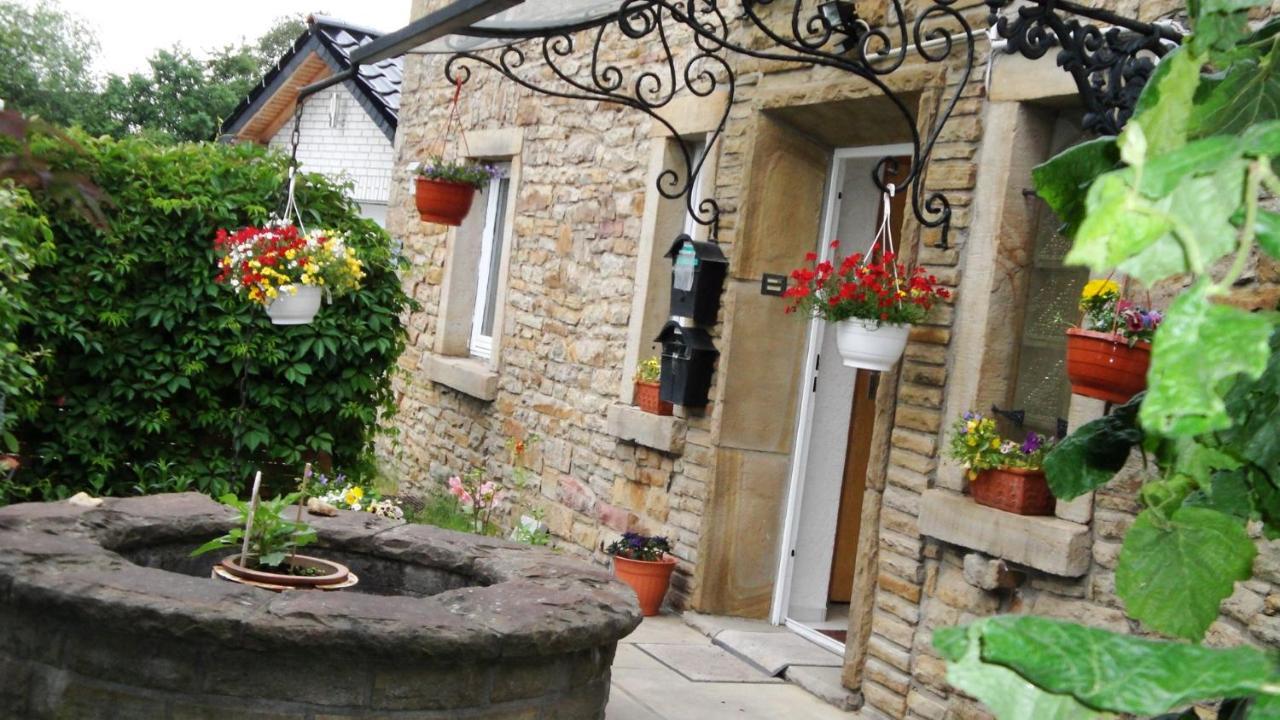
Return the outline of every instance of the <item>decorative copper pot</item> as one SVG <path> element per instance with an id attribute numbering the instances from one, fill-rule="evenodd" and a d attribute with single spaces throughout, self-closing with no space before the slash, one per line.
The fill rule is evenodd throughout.
<path id="1" fill-rule="evenodd" d="M 1072 328 L 1067 331 L 1067 373 L 1074 393 L 1114 403 L 1124 403 L 1146 388 L 1146 374 L 1150 363 L 1151 347 L 1150 342 L 1138 342 L 1131 348 L 1122 335 Z"/>
<path id="2" fill-rule="evenodd" d="M 477 189 L 471 184 L 441 181 L 418 176 L 415 186 L 415 204 L 423 221 L 453 226 L 460 226 L 470 210 Z"/>

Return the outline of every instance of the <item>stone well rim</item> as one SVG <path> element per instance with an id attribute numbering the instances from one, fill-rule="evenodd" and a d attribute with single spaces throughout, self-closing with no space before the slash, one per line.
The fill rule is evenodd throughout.
<path id="1" fill-rule="evenodd" d="M 588 649 L 617 641 L 632 631 L 642 619 L 633 593 L 606 571 L 544 549 L 422 525 L 402 524 L 365 513 L 345 512 L 334 518 L 311 518 L 320 539 L 312 553 L 322 555 L 325 547 L 464 574 L 482 584 L 423 597 L 316 591 L 275 592 L 133 564 L 122 554 L 139 547 L 216 536 L 227 529 L 234 512 L 197 492 L 105 500 L 95 509 L 66 503 L 26 503 L 0 508 L 0 604 L 20 609 L 63 615 L 126 632 L 165 635 L 182 642 L 211 642 L 244 648 L 293 646 L 306 651 L 360 652 L 397 657 L 443 657 L 465 655 L 470 659 L 548 655 Z"/>

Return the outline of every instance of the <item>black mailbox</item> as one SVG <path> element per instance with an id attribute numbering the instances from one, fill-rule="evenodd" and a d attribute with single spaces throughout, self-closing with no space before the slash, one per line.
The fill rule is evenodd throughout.
<path id="1" fill-rule="evenodd" d="M 694 241 L 685 233 L 676 238 L 666 256 L 673 260 L 670 316 L 691 318 L 698 325 L 715 325 L 723 283 L 727 272 L 728 260 L 718 245 L 711 242 Z"/>
<path id="2" fill-rule="evenodd" d="M 666 324 L 655 341 L 662 343 L 660 400 L 687 407 L 701 407 L 707 404 L 712 375 L 716 358 L 719 354 L 706 330 L 695 327 L 686 327 L 673 320 Z"/>

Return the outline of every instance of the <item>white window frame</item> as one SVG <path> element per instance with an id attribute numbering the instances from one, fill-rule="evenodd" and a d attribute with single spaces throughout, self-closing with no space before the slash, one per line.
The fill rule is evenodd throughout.
<path id="1" fill-rule="evenodd" d="M 690 200 L 684 219 L 683 232 L 691 238 L 698 239 L 698 229 L 703 226 L 696 222 L 693 212 L 697 211 L 699 205 L 706 196 L 707 173 L 703 172 L 691 179 Z M 680 141 L 689 152 L 691 163 L 690 169 L 696 169 L 706 154 L 709 136 L 705 134 L 682 137 Z"/>
<path id="2" fill-rule="evenodd" d="M 497 286 L 491 287 L 491 275 L 497 280 L 493 265 L 501 262 L 501 252 L 494 253 L 495 239 L 505 244 L 509 242 L 510 230 L 507 226 L 507 210 L 510 203 L 511 162 L 493 163 L 498 173 L 490 182 L 485 192 L 486 198 L 485 218 L 481 241 L 481 249 L 477 272 L 477 281 L 469 344 L 469 349 L 472 356 L 486 360 L 491 360 L 493 348 L 493 336 L 483 334 L 483 322 L 490 294 L 499 291 Z M 499 192 L 504 182 L 508 185 L 506 194 Z M 490 332 L 500 332 L 496 326 L 497 314 L 495 306 L 495 326 Z M 497 232 L 498 223 L 502 223 L 501 238 Z M 503 206 L 499 207 L 499 196 L 503 198 Z"/>

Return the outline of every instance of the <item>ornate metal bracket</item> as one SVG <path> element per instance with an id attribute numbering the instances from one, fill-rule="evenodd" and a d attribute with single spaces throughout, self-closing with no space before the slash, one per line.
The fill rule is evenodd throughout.
<path id="1" fill-rule="evenodd" d="M 1032 60 L 1042 57 L 1054 46 L 1061 46 L 1056 63 L 1072 75 L 1085 109 L 1083 124 L 1084 130 L 1101 135 L 1118 134 L 1132 113 L 1140 93 L 1153 72 L 1157 61 L 1182 42 L 1182 34 L 1167 25 L 1141 23 L 1106 11 L 1082 6 L 1068 0 L 1033 0 L 1032 4 L 1019 7 L 1013 16 L 1001 13 L 1012 0 L 985 0 L 990 10 L 990 22 L 998 37 L 1008 40 L 1005 53 L 1018 53 Z M 1084 17 L 1112 26 L 1104 31 L 1073 18 L 1063 20 L 1062 12 Z"/>
<path id="2" fill-rule="evenodd" d="M 897 108 L 913 149 L 909 171 L 902 184 L 910 188 L 910 204 L 915 218 L 923 227 L 940 228 L 940 246 L 946 248 L 952 208 L 944 194 L 923 189 L 923 170 L 940 133 L 971 76 L 975 55 L 971 28 L 952 0 L 936 0 L 908 20 L 899 0 L 891 0 L 884 26 L 871 28 L 846 0 L 830 0 L 820 4 L 810 0 L 624 0 L 616 13 L 591 23 L 521 32 L 468 29 L 460 34 L 511 41 L 499 49 L 456 53 L 446 62 L 445 75 L 453 82 L 470 78 L 468 63 L 483 64 L 529 90 L 558 97 L 609 102 L 642 111 L 677 135 L 660 111 L 683 89 L 703 98 L 722 88 L 730 98 L 718 125 L 708 138 L 708 148 L 722 134 L 737 85 L 734 67 L 724 57 L 730 53 L 800 65 L 820 65 L 844 70 L 873 84 Z M 943 103 L 933 128 L 923 136 L 917 128 L 915 114 L 889 87 L 883 78 L 901 67 L 913 52 L 925 63 L 956 63 L 962 74 Z M 721 209 L 713 198 L 694 204 L 692 189 L 704 162 L 682 147 L 684 171 L 666 170 L 658 179 L 658 191 L 669 199 L 684 197 L 691 218 L 716 232 Z M 657 41 L 658 61 L 626 70 L 602 57 L 602 50 L 616 47 L 604 39 L 612 31 L 639 43 Z M 682 52 L 673 51 L 670 39 L 676 31 L 692 32 L 694 47 Z M 886 156 L 873 169 L 872 182 L 884 191 L 883 170 L 894 160 Z M 576 43 L 574 34 L 588 32 L 588 42 Z M 720 6 L 731 2 L 736 6 L 730 16 Z M 746 26 L 739 33 L 736 22 Z"/>

